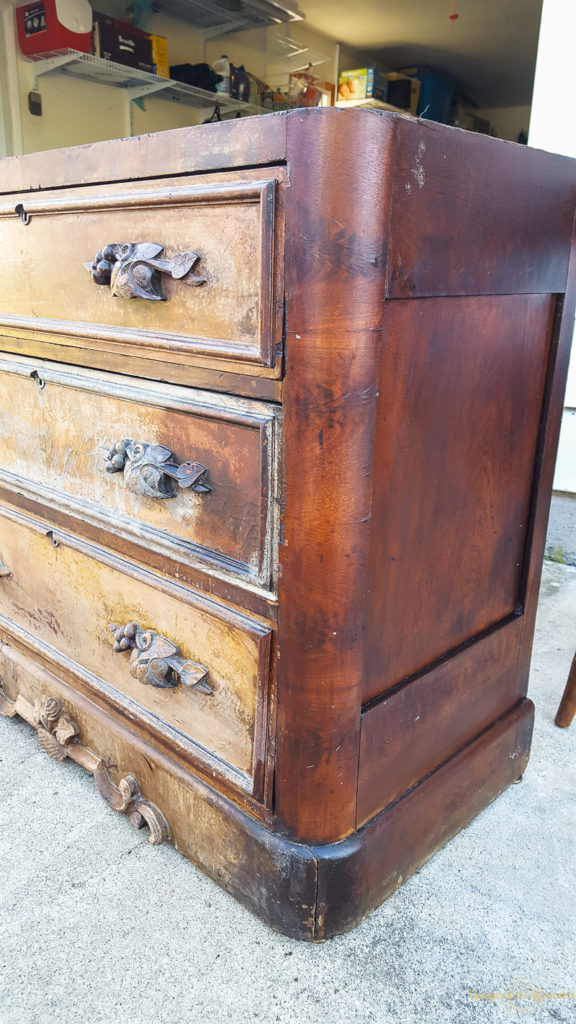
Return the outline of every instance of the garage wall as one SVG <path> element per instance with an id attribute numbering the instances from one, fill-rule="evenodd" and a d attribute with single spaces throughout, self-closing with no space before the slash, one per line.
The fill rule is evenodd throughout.
<path id="1" fill-rule="evenodd" d="M 576 96 L 576 7 L 572 0 L 544 0 L 539 42 L 529 137 L 529 145 L 576 158 L 576 118 L 567 115 L 564 103 L 551 102 L 551 85 L 557 97 Z M 554 489 L 546 547 L 547 556 L 556 560 L 576 564 L 576 357 L 574 343 L 565 403 L 559 451 L 554 482 Z"/>
<path id="2" fill-rule="evenodd" d="M 144 98 L 144 110 L 129 102 L 119 89 L 54 73 L 36 78 L 36 63 L 21 57 L 16 40 L 12 0 L 0 0 L 0 124 L 1 156 L 77 145 L 114 138 L 147 133 L 201 123 L 212 111 L 208 108 L 196 108 L 174 100 L 151 96 Z M 301 45 L 326 54 L 328 60 L 314 70 L 324 80 L 334 81 L 334 63 L 337 47 L 333 41 L 300 23 L 272 29 L 251 30 L 205 41 L 198 29 L 162 14 L 153 14 L 150 20 L 150 31 L 168 38 L 170 63 L 194 63 L 205 60 L 211 63 L 225 51 L 236 64 L 243 63 L 247 69 L 264 80 L 285 68 L 277 35 L 298 39 Z M 28 109 L 28 93 L 32 90 L 41 92 L 43 116 L 33 116 Z M 95 5 L 99 11 L 118 16 L 118 5 L 106 0 L 99 0 Z"/>

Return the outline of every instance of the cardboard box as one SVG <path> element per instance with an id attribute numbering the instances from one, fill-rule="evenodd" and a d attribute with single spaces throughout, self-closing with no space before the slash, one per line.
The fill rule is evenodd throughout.
<path id="1" fill-rule="evenodd" d="M 339 76 L 338 99 L 348 101 L 352 100 L 377 99 L 385 102 L 387 98 L 388 83 L 386 78 L 380 74 L 375 67 L 342 71 Z"/>
<path id="2" fill-rule="evenodd" d="M 395 72 L 390 72 L 387 74 L 388 84 L 388 102 L 393 105 L 405 110 L 415 117 L 418 107 L 421 84 L 419 79 L 411 77 L 401 73 Z"/>
<path id="3" fill-rule="evenodd" d="M 149 35 L 152 47 L 152 61 L 154 69 L 154 73 L 159 76 L 168 79 L 170 76 L 167 38 L 155 35 Z"/>
<path id="4" fill-rule="evenodd" d="M 94 11 L 94 46 L 93 51 L 95 55 L 114 62 L 136 68 L 149 73 L 153 72 L 152 44 L 150 36 L 134 27 Z"/>

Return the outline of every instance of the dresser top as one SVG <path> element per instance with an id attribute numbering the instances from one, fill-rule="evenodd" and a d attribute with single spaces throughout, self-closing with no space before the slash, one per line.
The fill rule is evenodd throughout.
<path id="1" fill-rule="evenodd" d="M 308 148 L 311 121 L 319 135 L 339 133 L 349 137 L 351 124 L 365 132 L 367 123 L 375 137 L 392 136 L 401 125 L 404 132 L 415 135 L 426 145 L 429 138 L 445 145 L 448 151 L 464 147 L 476 162 L 489 164 L 497 155 L 523 175 L 526 167 L 538 167 L 550 178 L 558 174 L 566 181 L 566 175 L 576 183 L 576 161 L 567 158 L 429 121 L 398 114 L 367 109 L 309 108 L 180 129 L 123 139 L 115 139 L 74 147 L 33 153 L 0 160 L 0 193 L 59 188 L 71 185 L 133 180 L 141 178 L 206 172 L 289 162 L 298 149 L 299 137 Z"/>

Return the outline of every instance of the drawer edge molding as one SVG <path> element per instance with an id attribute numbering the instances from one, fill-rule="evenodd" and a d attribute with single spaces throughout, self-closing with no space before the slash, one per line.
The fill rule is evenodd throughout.
<path id="1" fill-rule="evenodd" d="M 127 560 L 113 551 L 60 529 L 51 529 L 49 523 L 24 514 L 15 509 L 4 505 L 0 505 L 0 515 L 46 536 L 51 533 L 54 544 L 67 546 L 144 584 L 175 598 L 191 607 L 205 611 L 221 620 L 235 624 L 254 637 L 261 638 L 270 632 L 270 626 L 245 614 L 239 609 L 230 607 L 213 598 L 205 592 L 193 591 L 174 580 L 151 571 L 140 565 Z"/>
<path id="2" fill-rule="evenodd" d="M 264 178 L 248 182 L 222 183 L 215 182 L 205 185 L 195 185 L 146 188 L 136 188 L 130 192 L 120 192 L 107 195 L 98 194 L 65 198 L 44 193 L 38 198 L 26 195 L 24 202 L 0 201 L 0 218 L 12 219 L 27 214 L 28 220 L 24 227 L 35 216 L 57 213 L 71 214 L 96 210 L 122 210 L 133 207 L 164 204 L 174 206 L 184 201 L 187 205 L 196 203 L 219 205 L 235 202 L 239 199 L 260 201 L 263 193 L 270 189 L 275 190 L 276 178 Z M 139 184 L 146 184 L 145 178 Z"/>
<path id="3" fill-rule="evenodd" d="M 156 805 L 143 797 L 137 780 L 131 774 L 121 778 L 116 786 L 111 779 L 109 769 L 101 758 L 80 742 L 78 725 L 68 713 L 58 697 L 51 696 L 32 704 L 19 694 L 14 701 L 5 695 L 0 684 L 0 714 L 4 717 L 21 717 L 35 729 L 41 749 L 54 760 L 62 762 L 69 758 L 93 774 L 96 787 L 108 806 L 120 813 L 125 813 L 134 828 L 139 829 L 147 825 L 150 831 L 149 841 L 151 845 L 159 845 L 170 840 L 171 832 L 166 818 Z"/>
<path id="4" fill-rule="evenodd" d="M 208 568 L 210 573 L 224 580 L 236 582 L 241 586 L 267 597 L 271 594 L 264 583 L 258 586 L 259 578 L 253 574 L 245 564 L 183 539 L 172 540 L 159 529 L 152 526 L 143 526 L 123 514 L 110 511 L 77 497 L 65 495 L 61 492 L 0 469 L 0 485 L 8 491 L 44 504 L 48 515 L 51 509 L 92 522 L 114 536 L 123 533 L 131 540 L 141 544 L 150 543 L 161 553 L 181 561 L 184 553 L 190 555 L 190 564 L 198 568 Z"/>

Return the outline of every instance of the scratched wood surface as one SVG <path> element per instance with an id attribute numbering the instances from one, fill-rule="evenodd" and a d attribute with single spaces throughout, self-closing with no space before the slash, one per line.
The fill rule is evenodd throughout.
<path id="1" fill-rule="evenodd" d="M 42 361 L 0 359 L 0 400 L 3 410 L 0 431 L 3 452 L 0 479 L 18 493 L 24 492 L 109 529 L 117 538 L 126 537 L 194 564 L 203 562 L 222 575 L 234 574 L 268 589 L 274 584 L 277 539 L 276 407 L 192 390 L 159 385 L 119 383 L 116 377 L 79 370 L 73 371 Z M 189 461 L 205 465 L 208 492 L 198 493 L 166 478 L 171 496 L 164 498 L 139 491 L 138 460 L 127 460 L 128 478 L 123 470 L 111 474 L 107 469 L 110 450 L 123 439 L 169 448 L 177 465 Z"/>
<path id="2" fill-rule="evenodd" d="M 388 295 L 393 298 L 424 296 L 533 293 L 563 293 L 566 288 L 575 205 L 573 161 L 529 148 L 522 152 L 516 145 L 462 130 L 447 132 L 434 122 L 419 122 L 398 118 L 387 280 Z"/>
<path id="3" fill-rule="evenodd" d="M 0 198 L 0 221 L 3 243 L 18 256 L 20 273 L 8 262 L 0 267 L 0 326 L 29 337 L 39 330 L 63 347 L 74 344 L 112 353 L 121 352 L 126 359 L 158 358 L 184 364 L 189 356 L 232 361 L 232 368 L 278 376 L 281 323 L 281 270 L 274 255 L 282 237 L 282 223 L 275 229 L 278 182 L 283 176 L 282 169 L 270 169 L 263 178 L 259 171 L 187 179 L 171 178 L 132 185 L 128 183 Z M 195 252 L 199 258 L 190 272 L 180 279 L 165 271 L 157 274 L 165 301 L 128 298 L 113 293 L 110 286 L 95 284 L 87 267 L 108 245 L 129 243 L 156 243 L 164 248 L 157 258 L 169 261 L 180 253 Z M 23 207 L 27 223 L 14 211 Z M 190 286 L 198 277 L 206 283 Z"/>
<path id="4" fill-rule="evenodd" d="M 50 524 L 35 521 L 2 507 L 1 512 L 0 560 L 13 572 L 11 577 L 3 579 L 0 591 L 0 614 L 7 620 L 95 675 L 94 686 L 105 695 L 112 710 L 119 709 L 131 718 L 138 717 L 138 708 L 144 709 L 153 728 L 169 727 L 194 741 L 249 778 L 253 773 L 256 723 L 262 721 L 269 672 L 270 629 L 207 598 L 201 598 L 174 583 L 163 582 L 143 570 L 128 575 L 129 564 L 49 528 Z M 134 621 L 174 642 L 183 657 L 207 668 L 212 696 L 181 685 L 166 690 L 142 683 L 129 672 L 129 652 L 115 652 L 110 624 L 124 625 Z"/>
<path id="5" fill-rule="evenodd" d="M 4 446 L 38 487 L 10 487 L 9 467 L 0 464 L 0 557 L 12 572 L 0 577 L 4 638 L 10 638 L 1 714 L 13 714 L 18 699 L 35 728 L 35 698 L 54 690 L 78 719 L 87 767 L 101 758 L 113 775 L 136 773 L 141 794 L 164 811 L 177 846 L 275 927 L 299 938 L 320 939 L 351 927 L 523 771 L 529 753 L 533 708 L 524 700 L 574 307 L 574 268 L 568 263 L 576 187 L 575 164 L 561 157 L 375 111 L 311 110 L 0 162 L 0 230 L 10 253 L 58 250 L 44 277 L 37 266 L 18 288 L 13 261 L 0 302 L 3 358 L 46 360 L 108 372 L 119 390 L 87 398 L 89 370 L 77 371 L 78 389 L 21 391 Z M 205 549 L 261 571 L 263 528 L 276 484 L 261 468 L 273 462 L 264 424 L 280 418 L 278 541 L 268 542 L 271 572 L 278 546 L 278 611 L 270 592 L 205 562 L 193 565 L 112 525 L 129 508 L 120 489 L 108 525 L 96 515 L 95 468 L 82 477 L 22 451 L 22 441 L 50 446 L 38 404 L 44 402 L 55 437 L 75 444 L 76 418 L 87 415 L 95 436 L 109 419 L 149 428 L 155 440 L 178 451 L 201 442 L 231 486 L 210 520 L 193 522 Z M 54 224 L 70 225 L 76 267 L 104 225 L 170 226 L 169 244 L 189 247 L 191 226 L 203 237 L 203 259 L 218 269 L 216 289 L 199 320 L 172 280 L 166 318 L 143 299 L 113 299 L 93 284 L 89 299 L 75 276 L 67 307 L 59 271 L 69 252 Z M 126 654 L 114 653 L 107 623 L 124 618 L 160 632 L 208 670 L 216 685 L 193 715 L 187 694 L 153 691 L 130 676 Z M 274 204 L 236 198 L 228 204 L 174 201 L 178 188 L 213 190 L 273 179 Z M 186 393 L 211 391 L 211 404 L 226 409 L 220 431 L 196 405 L 182 420 L 171 406 L 165 416 L 152 395 L 172 393 L 168 381 Z M 48 492 L 48 467 L 76 500 L 88 488 L 85 522 Z M 176 546 L 192 536 L 159 518 L 167 512 L 138 510 L 141 528 L 171 531 Z M 256 332 L 246 331 L 246 310 L 259 302 Z M 32 213 L 28 226 L 14 212 L 19 202 Z M 128 302 L 107 318 L 99 304 Z M 259 445 L 238 440 L 248 429 Z M 236 535 L 225 521 L 243 520 Z"/>
<path id="6" fill-rule="evenodd" d="M 519 616 L 506 626 L 496 630 L 411 682 L 395 687 L 367 706 L 363 714 L 358 784 L 358 828 L 454 755 L 480 733 L 513 707 L 525 693 L 525 681 L 517 678 L 516 665 L 522 632 Z"/>
<path id="7" fill-rule="evenodd" d="M 414 674 L 522 608 L 533 482 L 555 304 L 549 295 L 530 296 L 464 297 L 388 302 L 385 307 L 379 389 L 382 413 L 378 420 L 374 454 L 374 487 L 372 513 L 375 525 L 371 546 L 364 701 Z"/>

